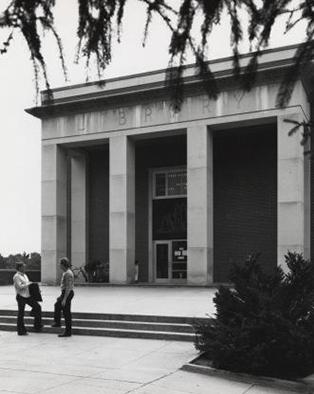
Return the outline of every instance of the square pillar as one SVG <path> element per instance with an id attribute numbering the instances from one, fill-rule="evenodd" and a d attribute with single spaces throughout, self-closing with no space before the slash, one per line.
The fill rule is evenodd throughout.
<path id="1" fill-rule="evenodd" d="M 73 265 L 79 267 L 87 263 L 87 235 L 86 202 L 86 154 L 83 152 L 77 151 L 72 151 L 71 156 L 71 259 Z"/>
<path id="2" fill-rule="evenodd" d="M 304 120 L 304 115 L 301 111 L 294 114 L 283 114 L 279 116 L 277 120 L 278 138 L 278 197 L 278 255 L 277 253 L 278 264 L 285 268 L 285 263 L 284 256 L 288 250 L 300 252 L 304 254 L 305 258 L 310 258 L 310 160 L 308 156 L 304 156 L 304 147 L 300 145 L 301 138 L 300 134 L 301 130 L 291 136 L 287 135 L 294 125 L 283 120 L 289 119 L 299 121 Z"/>
<path id="3" fill-rule="evenodd" d="M 67 211 L 66 207 L 67 173 L 67 164 L 66 155 L 63 149 L 55 144 L 42 146 L 42 253 L 41 278 L 42 282 L 50 284 L 56 284 L 59 275 L 58 260 L 62 257 L 66 255 L 67 231 L 66 221 Z"/>
<path id="4" fill-rule="evenodd" d="M 134 274 L 135 244 L 135 150 L 133 142 L 126 136 L 115 136 L 110 138 L 109 144 L 110 154 L 110 165 L 109 172 L 110 176 L 109 199 L 110 221 L 109 239 L 110 251 L 109 277 L 110 283 L 128 283 L 132 281 Z"/>
<path id="5" fill-rule="evenodd" d="M 187 221 L 188 253 L 187 276 L 188 283 L 198 285 L 213 283 L 213 152 L 212 154 L 213 146 L 212 133 L 208 130 L 206 126 L 194 126 L 187 129 Z"/>

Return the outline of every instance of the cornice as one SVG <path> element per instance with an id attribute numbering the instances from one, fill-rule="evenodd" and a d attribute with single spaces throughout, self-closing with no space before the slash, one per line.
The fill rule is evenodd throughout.
<path id="1" fill-rule="evenodd" d="M 155 71 L 109 79 L 105 81 L 87 83 L 69 86 L 52 90 L 55 99 L 49 101 L 44 98 L 48 96 L 46 91 L 42 91 L 42 105 L 37 107 L 26 109 L 26 112 L 38 118 L 43 118 L 60 115 L 65 113 L 82 112 L 94 108 L 107 106 L 132 104 L 159 98 L 169 98 L 170 92 L 169 88 L 166 84 L 166 74 L 168 70 L 158 70 Z M 293 44 L 293 46 L 271 49 L 264 51 L 259 63 L 257 81 L 263 80 L 263 83 L 271 82 L 278 78 L 282 77 L 283 73 L 293 65 L 293 56 L 298 46 Z M 232 71 L 232 57 L 228 57 L 211 61 L 209 63 L 218 84 L 231 87 L 236 85 Z M 185 94 L 191 94 L 202 91 L 202 80 L 194 74 L 196 69 L 195 65 L 188 65 L 184 67 L 183 79 Z M 245 66 L 253 54 L 241 55 L 241 69 L 244 70 Z"/>

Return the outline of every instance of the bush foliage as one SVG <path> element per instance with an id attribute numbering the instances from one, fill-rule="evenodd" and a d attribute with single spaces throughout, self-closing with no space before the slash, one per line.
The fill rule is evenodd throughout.
<path id="1" fill-rule="evenodd" d="M 39 253 L 35 252 L 28 254 L 25 252 L 21 253 L 18 253 L 14 255 L 10 254 L 9 256 L 5 257 L 0 254 L 0 269 L 11 269 L 15 270 L 15 266 L 17 261 L 21 261 L 25 262 L 26 266 L 26 270 L 40 270 L 41 268 L 41 256 Z"/>
<path id="2" fill-rule="evenodd" d="M 195 345 L 197 349 L 205 352 L 204 356 L 212 361 L 213 367 L 232 371 L 285 378 L 296 378 L 305 376 L 314 371 L 314 263 L 305 260 L 301 254 L 289 252 L 285 257 L 288 269 L 286 273 L 278 266 L 273 274 L 266 274 L 258 263 L 256 256 L 251 257 L 244 265 L 234 267 L 231 277 L 234 288 L 220 287 L 214 298 L 216 306 L 216 318 L 210 319 L 205 323 L 197 323 Z"/>

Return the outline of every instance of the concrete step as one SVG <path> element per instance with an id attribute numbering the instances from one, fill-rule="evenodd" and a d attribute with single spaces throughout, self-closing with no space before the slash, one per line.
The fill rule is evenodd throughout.
<path id="1" fill-rule="evenodd" d="M 208 318 L 199 318 L 179 316 L 171 316 L 149 315 L 125 314 L 99 313 L 79 312 L 72 312 L 72 318 L 75 319 L 106 320 L 125 321 L 154 322 L 162 323 L 183 324 L 192 324 L 198 321 L 208 321 Z M 0 309 L 0 316 L 17 316 L 17 310 L 6 310 Z M 43 317 L 53 317 L 53 312 L 47 311 L 43 311 L 42 314 Z M 25 313 L 26 315 L 30 312 L 26 311 Z"/>
<path id="2" fill-rule="evenodd" d="M 144 315 L 84 313 L 72 313 L 72 324 L 73 334 L 80 335 L 105 336 L 120 337 L 157 339 L 186 341 L 193 341 L 195 336 L 192 324 L 197 320 L 187 317 Z M 17 310 L 0 310 L 0 330 L 16 331 Z M 43 332 L 48 333 L 60 333 L 63 329 L 50 327 L 53 321 L 53 313 L 45 310 L 42 314 L 44 327 Z M 33 318 L 29 316 L 29 311 L 25 311 L 25 323 L 27 330 L 32 331 Z"/>
<path id="3" fill-rule="evenodd" d="M 155 331 L 149 331 L 141 330 L 105 328 L 85 327 L 77 327 L 73 321 L 72 331 L 73 335 L 105 336 L 112 337 L 142 338 L 145 339 L 157 339 L 177 341 L 194 341 L 194 334 L 190 333 L 163 332 Z M 10 323 L 0 322 L 0 331 L 16 331 L 16 323 Z M 51 333 L 58 334 L 64 330 L 61 328 L 56 328 L 45 326 L 42 332 L 45 333 Z M 25 324 L 27 331 L 32 332 L 34 331 L 32 325 Z"/>
<path id="4" fill-rule="evenodd" d="M 122 320 L 121 321 L 115 320 L 105 320 L 83 319 L 73 319 L 73 325 L 79 327 L 102 328 L 127 329 L 149 331 L 171 332 L 184 333 L 193 333 L 194 331 L 192 326 L 188 324 L 161 323 L 151 322 L 142 322 Z M 4 316 L 3 314 L 0 318 L 0 322 L 3 323 L 16 324 L 16 316 Z M 50 326 L 53 322 L 53 318 L 47 318 L 43 317 L 43 325 Z M 25 324 L 33 325 L 33 318 L 25 316 Z"/>

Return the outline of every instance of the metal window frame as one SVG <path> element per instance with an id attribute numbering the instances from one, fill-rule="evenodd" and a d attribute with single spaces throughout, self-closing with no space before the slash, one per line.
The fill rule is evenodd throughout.
<path id="1" fill-rule="evenodd" d="M 187 193 L 185 194 L 181 194 L 169 195 L 168 192 L 168 174 L 171 173 L 175 173 L 185 171 L 187 175 L 187 170 L 186 166 L 176 166 L 174 167 L 165 167 L 151 170 L 152 186 L 152 199 L 165 199 L 174 198 L 187 197 Z M 155 176 L 158 174 L 164 174 L 166 175 L 165 180 L 165 188 L 166 194 L 163 196 L 157 196 L 156 193 L 156 185 Z"/>

